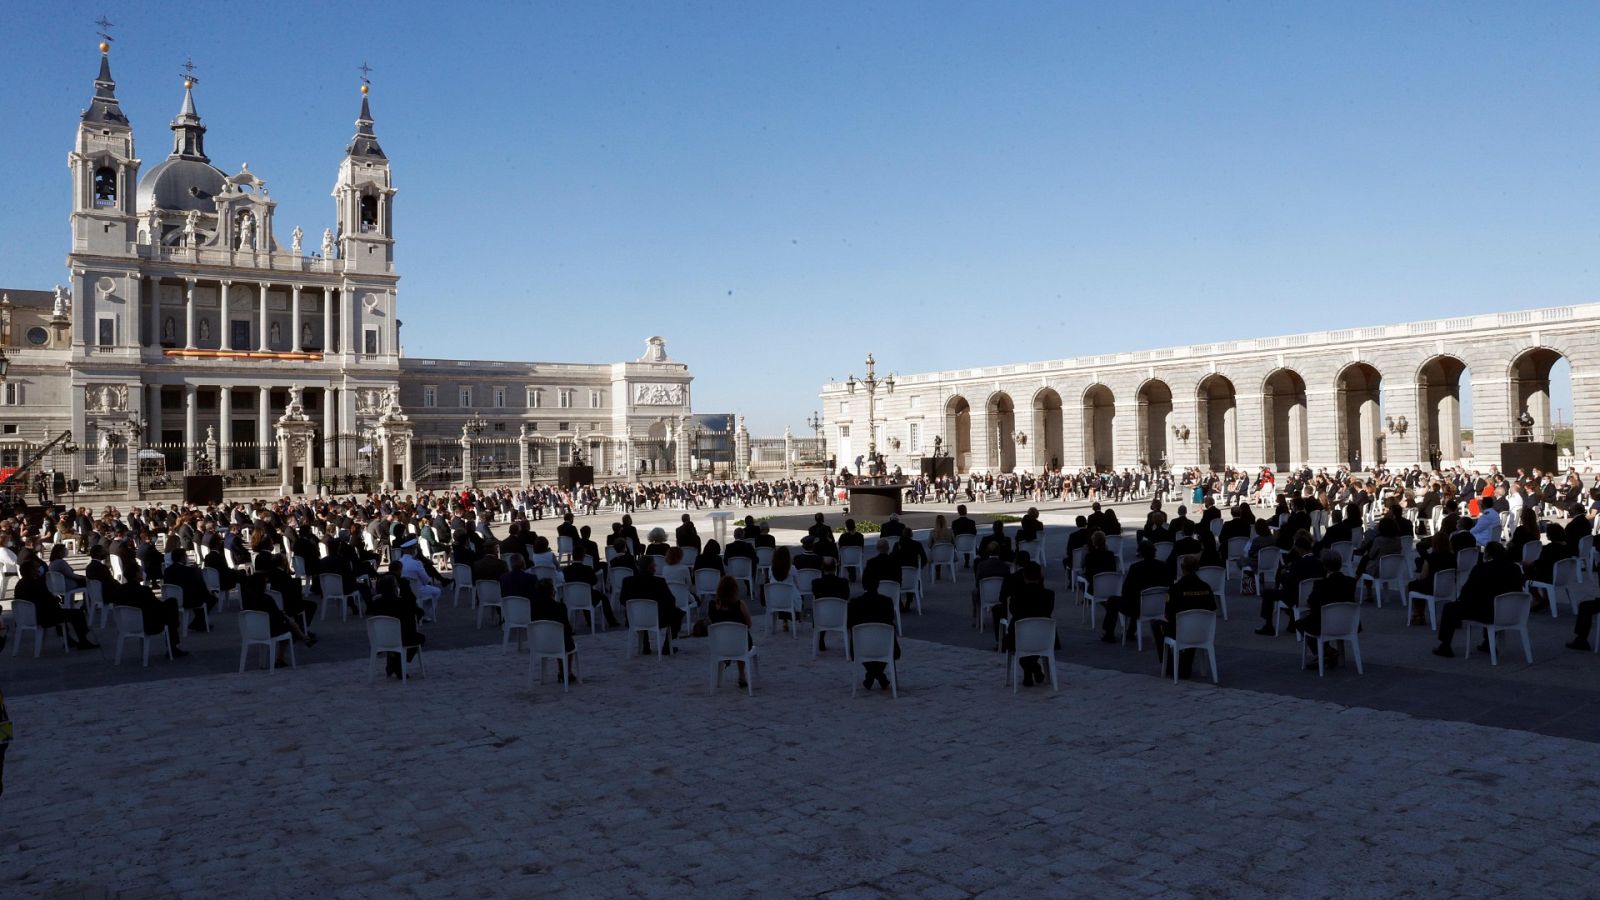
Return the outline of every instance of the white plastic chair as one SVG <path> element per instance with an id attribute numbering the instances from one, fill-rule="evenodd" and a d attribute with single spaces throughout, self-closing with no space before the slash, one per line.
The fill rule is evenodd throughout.
<path id="1" fill-rule="evenodd" d="M 1268 587 L 1276 587 L 1278 572 L 1282 561 L 1283 551 L 1276 547 L 1263 547 L 1257 555 L 1257 567 L 1254 573 L 1254 577 L 1257 587 L 1257 595 L 1259 598 Z"/>
<path id="2" fill-rule="evenodd" d="M 198 608 L 192 609 L 184 606 L 184 592 L 182 588 L 176 585 L 167 584 L 162 587 L 161 600 L 173 599 L 179 608 L 180 626 L 180 634 L 185 634 L 189 632 L 191 622 L 198 614 Z M 207 614 L 206 619 L 206 630 L 210 631 L 211 621 L 211 615 Z"/>
<path id="3" fill-rule="evenodd" d="M 222 591 L 221 584 L 220 571 L 211 567 L 203 567 L 201 570 L 202 578 L 208 589 L 217 600 L 217 613 L 226 610 L 228 598 L 237 599 L 242 610 L 242 594 L 240 589 L 237 585 L 229 591 Z M 180 606 L 182 601 L 180 596 Z"/>
<path id="4" fill-rule="evenodd" d="M 694 591 L 697 597 L 703 604 L 708 605 L 714 600 L 717 586 L 722 576 L 720 572 L 707 568 L 703 568 L 693 571 L 694 585 Z"/>
<path id="5" fill-rule="evenodd" d="M 1586 573 L 1592 573 L 1594 560 L 1594 537 L 1591 533 L 1580 538 L 1576 547 L 1576 557 L 1579 562 L 1577 577 L 1578 581 L 1583 583 L 1587 578 Z"/>
<path id="6" fill-rule="evenodd" d="M 452 582 L 451 586 L 452 606 L 458 606 L 464 593 L 470 608 L 475 597 L 475 586 L 473 581 L 471 568 L 464 564 L 457 563 L 452 566 Z"/>
<path id="7" fill-rule="evenodd" d="M 1279 624 L 1282 617 L 1287 616 L 1290 625 L 1301 617 L 1303 613 L 1308 611 L 1310 595 L 1322 578 L 1309 578 L 1301 580 L 1297 587 L 1296 605 L 1292 608 L 1285 602 L 1280 600 L 1275 604 L 1273 616 L 1274 636 L 1281 635 L 1284 628 Z M 1300 639 L 1299 631 L 1295 631 L 1296 639 Z"/>
<path id="8" fill-rule="evenodd" d="M 675 600 L 675 604 L 683 613 L 683 621 L 689 623 L 695 622 L 699 606 L 694 594 L 686 582 L 668 581 L 668 587 Z"/>
<path id="9" fill-rule="evenodd" d="M 1167 654 L 1171 656 L 1174 685 L 1178 682 L 1180 651 L 1187 649 L 1202 649 L 1206 651 L 1215 684 L 1220 684 L 1214 642 L 1217 618 L 1213 611 L 1203 610 L 1186 610 L 1177 613 L 1175 620 L 1175 634 L 1164 638 L 1163 644 Z M 1158 660 L 1158 671 L 1161 664 Z"/>
<path id="10" fill-rule="evenodd" d="M 851 628 L 851 656 L 855 663 L 882 662 L 886 664 L 886 676 L 889 682 L 892 697 L 897 698 L 897 672 L 894 658 L 895 632 L 893 626 L 882 623 L 862 623 Z M 853 671 L 851 681 L 851 696 L 856 696 L 857 680 Z"/>
<path id="11" fill-rule="evenodd" d="M 108 557 L 109 566 L 114 580 L 121 584 L 127 584 L 127 579 L 122 558 L 118 555 L 113 554 Z"/>
<path id="12" fill-rule="evenodd" d="M 848 641 L 847 628 L 847 601 L 834 597 L 815 598 L 812 614 L 813 633 L 812 648 L 812 657 L 816 659 L 819 653 L 818 647 L 828 633 L 837 633 L 841 648 L 845 647 Z"/>
<path id="13" fill-rule="evenodd" d="M 1242 578 L 1245 559 L 1245 551 L 1249 538 L 1240 536 L 1229 538 L 1226 546 L 1225 559 L 1225 565 L 1231 574 L 1236 574 Z"/>
<path id="14" fill-rule="evenodd" d="M 626 642 L 629 657 L 634 656 L 638 644 L 635 636 L 642 633 L 653 646 L 658 660 L 663 654 L 664 631 L 659 622 L 659 607 L 654 599 L 636 598 L 627 601 L 626 610 L 630 634 Z"/>
<path id="15" fill-rule="evenodd" d="M 46 571 L 46 583 L 48 591 L 59 599 L 64 610 L 87 605 L 87 591 L 85 587 L 69 587 L 64 575 L 58 572 Z"/>
<path id="16" fill-rule="evenodd" d="M 1228 620 L 1228 607 L 1226 569 L 1221 566 L 1202 566 L 1197 571 L 1197 576 L 1210 587 L 1217 597 L 1223 620 Z"/>
<path id="17" fill-rule="evenodd" d="M 979 606 L 976 623 L 981 633 L 985 629 L 986 623 L 990 617 L 990 610 L 1000 605 L 1000 594 L 1005 579 L 998 577 L 990 577 L 979 580 L 977 587 L 979 598 Z"/>
<path id="18" fill-rule="evenodd" d="M 894 615 L 896 634 L 904 635 L 899 600 L 902 593 L 902 587 L 898 581 L 889 581 L 885 580 L 878 583 L 876 590 L 882 596 L 890 599 Z"/>
<path id="19" fill-rule="evenodd" d="M 953 583 L 956 579 L 955 568 L 955 559 L 956 555 L 954 545 L 949 543 L 934 544 L 930 552 L 930 560 L 932 568 L 932 577 L 936 583 L 939 579 L 939 573 L 941 569 L 948 572 L 949 578 Z"/>
<path id="20" fill-rule="evenodd" d="M 974 561 L 978 541 L 977 534 L 961 534 L 954 536 L 953 550 L 955 558 L 963 562 L 963 565 L 970 567 Z"/>
<path id="21" fill-rule="evenodd" d="M 609 595 L 613 604 L 619 603 L 622 586 L 627 579 L 635 575 L 634 569 L 627 567 L 608 567 Z"/>
<path id="22" fill-rule="evenodd" d="M 1543 590 L 1549 601 L 1549 608 L 1552 619 L 1557 617 L 1561 596 L 1565 595 L 1572 607 L 1575 616 L 1577 612 L 1579 603 L 1571 587 L 1580 580 L 1579 560 L 1575 558 L 1568 558 L 1557 561 L 1552 568 L 1552 577 L 1549 582 L 1529 581 L 1526 588 L 1531 592 L 1535 588 Z"/>
<path id="23" fill-rule="evenodd" d="M 558 597 L 566 608 L 570 617 L 577 614 L 586 616 L 592 635 L 604 627 L 603 619 L 595 610 L 593 589 L 589 584 L 581 582 L 563 583 L 558 589 Z"/>
<path id="24" fill-rule="evenodd" d="M 1123 576 L 1121 572 L 1103 572 L 1095 575 L 1089 589 L 1084 594 L 1084 603 L 1089 626 L 1094 627 L 1096 607 L 1106 603 L 1120 592 Z"/>
<path id="25" fill-rule="evenodd" d="M 520 652 L 525 638 L 529 637 L 529 630 L 531 622 L 531 599 L 519 596 L 503 596 L 501 600 L 502 628 L 502 650 L 509 646 L 513 632 L 517 632 L 516 650 Z"/>
<path id="26" fill-rule="evenodd" d="M 1165 608 L 1169 593 L 1168 588 L 1154 587 L 1143 589 L 1139 599 L 1139 614 L 1133 628 L 1135 633 L 1137 649 L 1142 653 L 1142 637 L 1145 623 L 1166 620 Z M 1128 628 L 1124 622 L 1122 644 L 1126 644 Z"/>
<path id="27" fill-rule="evenodd" d="M 753 563 L 746 557 L 732 557 L 725 560 L 726 574 L 734 579 L 741 585 L 744 597 L 748 599 L 754 597 L 755 585 Z"/>
<path id="28" fill-rule="evenodd" d="M 922 607 L 923 593 L 922 588 L 921 569 L 915 566 L 902 566 L 900 570 L 901 574 L 900 582 L 901 586 L 901 595 L 895 598 L 897 604 L 903 599 L 909 597 L 919 615 L 923 612 Z"/>
<path id="29" fill-rule="evenodd" d="M 1543 548 L 1543 544 L 1539 541 L 1535 540 L 1530 540 L 1522 546 L 1521 553 L 1521 564 L 1526 567 L 1534 563 L 1542 552 Z"/>
<path id="30" fill-rule="evenodd" d="M 840 560 L 840 572 L 852 582 L 860 578 L 864 563 L 864 549 L 859 546 L 845 546 L 839 548 Z M 729 560 L 730 566 L 733 560 Z M 729 574 L 732 574 L 731 567 Z"/>
<path id="31" fill-rule="evenodd" d="M 1481 553 L 1478 547 L 1472 546 L 1457 551 L 1456 558 L 1457 584 L 1461 586 L 1465 585 L 1472 569 L 1477 564 L 1481 557 Z"/>
<path id="32" fill-rule="evenodd" d="M 476 596 L 476 606 L 477 610 L 475 627 L 481 628 L 483 624 L 484 613 L 489 609 L 493 609 L 500 613 L 503 619 L 503 601 L 499 581 L 483 580 L 476 583 L 474 587 Z"/>
<path id="33" fill-rule="evenodd" d="M 143 612 L 138 607 L 119 605 L 114 607 L 112 613 L 117 632 L 114 665 L 119 665 L 124 641 L 135 640 L 141 643 L 144 667 L 148 667 L 149 652 L 151 639 L 155 636 L 145 633 Z M 168 657 L 172 659 L 172 651 L 170 633 L 166 628 L 159 632 L 166 645 Z"/>
<path id="34" fill-rule="evenodd" d="M 358 611 L 365 613 L 359 592 L 344 593 L 342 576 L 336 573 L 324 573 L 318 576 L 320 590 L 323 602 L 322 619 L 325 620 L 329 617 L 331 608 L 336 604 L 341 612 L 340 621 L 348 620 L 348 608 L 351 601 L 356 604 Z"/>
<path id="35" fill-rule="evenodd" d="M 1378 575 L 1364 574 L 1360 577 L 1358 587 L 1358 600 L 1364 601 L 1368 584 L 1374 587 L 1376 606 L 1382 608 L 1385 589 L 1392 590 L 1397 597 L 1404 597 L 1406 585 L 1405 572 L 1405 557 L 1400 554 L 1388 554 L 1378 559 Z"/>
<path id="36" fill-rule="evenodd" d="M 92 626 L 95 622 L 97 613 L 99 617 L 99 623 L 97 627 L 104 628 L 110 620 L 110 607 L 104 601 L 104 586 L 100 581 L 90 580 L 85 584 L 86 598 L 86 616 L 88 621 Z"/>
<path id="37" fill-rule="evenodd" d="M 552 660 L 560 664 L 565 662 L 565 676 L 562 680 L 563 693 L 568 690 L 571 681 L 576 680 L 581 684 L 582 679 L 577 670 L 576 649 L 569 653 L 566 649 L 564 627 L 560 622 L 541 620 L 532 622 L 529 628 L 529 666 L 528 679 L 529 687 L 533 688 L 536 671 L 539 683 L 543 683 L 545 663 Z"/>
<path id="38" fill-rule="evenodd" d="M 1021 673 L 1021 659 L 1028 657 L 1039 657 L 1048 663 L 1052 689 L 1059 692 L 1058 669 L 1055 653 L 1056 627 L 1055 619 L 1048 617 L 1031 617 L 1018 620 L 1011 624 L 1014 648 L 1008 660 L 1008 673 L 1014 694 L 1017 692 Z"/>
<path id="39" fill-rule="evenodd" d="M 1531 595 L 1526 591 L 1502 593 L 1494 598 L 1494 617 L 1492 622 L 1487 624 L 1469 620 L 1465 621 L 1467 645 L 1466 656 L 1470 657 L 1473 646 L 1473 633 L 1475 628 L 1483 628 L 1486 632 L 1492 666 L 1498 664 L 1497 638 L 1501 633 L 1514 632 L 1520 635 L 1527 664 L 1533 663 L 1528 625 L 1531 608 Z"/>
<path id="40" fill-rule="evenodd" d="M 560 535 L 557 539 L 557 552 L 558 560 L 564 562 L 569 562 L 573 559 L 574 543 L 571 537 L 567 535 Z"/>
<path id="41" fill-rule="evenodd" d="M 1175 543 L 1171 542 L 1158 542 L 1154 544 L 1156 559 L 1162 562 L 1166 562 L 1170 559 L 1175 547 Z"/>
<path id="42" fill-rule="evenodd" d="M 45 630 L 37 623 L 37 607 L 32 601 L 22 600 L 14 600 L 12 604 L 13 619 L 12 628 L 12 655 L 16 656 L 22 644 L 23 635 L 29 631 L 33 632 L 35 645 L 34 658 L 40 658 Z M 68 651 L 68 642 L 66 634 L 66 626 L 59 626 L 64 653 Z"/>
<path id="43" fill-rule="evenodd" d="M 1304 665 L 1306 651 L 1315 640 L 1319 677 L 1325 676 L 1325 648 L 1327 644 L 1336 641 L 1344 641 L 1349 648 L 1358 673 L 1364 674 L 1359 643 L 1360 605 L 1354 602 L 1337 602 L 1323 605 L 1320 610 L 1320 635 L 1307 635 L 1301 646 L 1301 665 Z"/>
<path id="44" fill-rule="evenodd" d="M 750 637 L 749 628 L 740 622 L 716 622 L 710 624 L 708 630 L 711 673 L 708 692 L 714 692 L 720 685 L 725 662 L 741 662 L 745 663 L 747 695 L 753 696 L 757 654 Z M 774 587 L 789 587 L 786 585 L 774 585 Z"/>
<path id="45" fill-rule="evenodd" d="M 1045 561 L 1042 559 L 1043 553 L 1043 547 L 1042 538 L 1030 541 L 1018 542 L 1015 549 L 1019 552 L 1026 552 L 1030 560 L 1043 566 Z"/>
<path id="46" fill-rule="evenodd" d="M 551 582 L 554 585 L 558 586 L 565 583 L 557 567 L 540 565 L 532 567 L 530 571 L 537 579 Z"/>
<path id="47" fill-rule="evenodd" d="M 410 664 L 407 658 L 407 650 L 412 648 L 404 647 L 402 625 L 398 618 L 387 616 L 373 616 L 366 619 L 366 628 L 369 641 L 369 664 L 368 683 L 372 681 L 376 674 L 378 661 L 383 653 L 397 653 L 399 657 L 402 681 L 408 681 Z M 421 646 L 416 645 L 416 664 L 420 675 L 425 674 Z"/>
<path id="48" fill-rule="evenodd" d="M 801 607 L 798 591 L 793 585 L 786 583 L 774 583 L 766 585 L 764 602 L 768 620 L 769 634 L 775 633 L 778 615 L 788 616 L 791 622 L 790 634 L 792 638 L 798 636 Z"/>
<path id="49" fill-rule="evenodd" d="M 794 581 L 799 593 L 799 598 L 803 608 L 807 602 L 814 602 L 815 598 L 813 591 L 814 580 L 822 574 L 818 570 L 803 568 L 795 568 L 793 572 Z"/>
<path id="50" fill-rule="evenodd" d="M 755 573 L 759 583 L 763 585 L 771 579 L 772 559 L 776 549 L 770 547 L 762 546 L 756 548 L 757 560 Z"/>
<path id="51" fill-rule="evenodd" d="M 1412 591 L 1406 596 L 1408 613 L 1411 601 L 1420 600 L 1424 602 L 1428 624 L 1431 630 L 1438 631 L 1437 610 L 1444 603 L 1455 601 L 1458 590 L 1456 569 L 1443 569 L 1432 574 L 1432 592 Z M 1411 620 L 1409 613 L 1405 618 L 1408 628 Z"/>
<path id="52" fill-rule="evenodd" d="M 1340 541 L 1329 544 L 1329 549 L 1338 554 L 1341 561 L 1341 572 L 1354 578 L 1355 573 L 1354 566 L 1354 543 L 1350 541 Z"/>
<path id="53" fill-rule="evenodd" d="M 272 635 L 269 614 L 254 610 L 242 610 L 238 618 L 241 646 L 239 673 L 244 673 L 249 651 L 252 646 L 259 646 L 263 648 L 269 673 L 275 672 L 276 646 L 280 643 L 287 645 L 289 662 L 292 668 L 296 667 L 296 663 L 291 633 L 286 632 L 277 636 Z"/>

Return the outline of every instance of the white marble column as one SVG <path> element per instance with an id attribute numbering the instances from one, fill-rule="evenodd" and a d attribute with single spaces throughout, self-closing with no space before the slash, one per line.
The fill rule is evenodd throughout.
<path id="1" fill-rule="evenodd" d="M 246 348 L 234 348 L 232 344 L 231 327 L 231 314 L 229 308 L 232 281 L 224 281 L 220 283 L 219 308 L 219 347 L 228 350 Z"/>
<path id="2" fill-rule="evenodd" d="M 160 315 L 161 286 L 158 279 L 144 279 L 145 293 L 148 303 L 145 322 L 145 333 L 142 345 L 147 347 L 159 346 L 160 340 L 159 330 Z"/>
<path id="3" fill-rule="evenodd" d="M 232 445 L 233 438 L 232 427 L 232 388 L 226 385 L 218 387 L 218 397 L 217 406 L 219 418 L 218 438 L 219 444 L 219 453 L 218 462 L 220 470 L 230 470 L 233 464 Z"/>
<path id="4" fill-rule="evenodd" d="M 291 316 L 291 324 L 289 342 L 289 349 L 296 352 L 303 350 L 300 340 L 301 318 L 301 300 L 302 286 L 297 284 L 292 287 Z"/>
<path id="5" fill-rule="evenodd" d="M 333 298 L 333 290 L 325 287 L 322 291 L 322 351 L 325 355 L 332 352 L 333 322 L 332 318 Z"/>
<path id="6" fill-rule="evenodd" d="M 197 429 L 197 390 L 195 384 L 184 384 L 185 410 L 185 430 L 184 435 L 186 468 L 192 468 L 196 454 L 196 446 L 199 440 Z"/>
<path id="7" fill-rule="evenodd" d="M 325 468 L 334 468 L 336 464 L 335 456 L 336 446 L 336 402 L 334 388 L 325 388 L 323 392 L 323 425 L 324 459 L 323 463 Z"/>
<path id="8" fill-rule="evenodd" d="M 186 279 L 185 308 L 185 325 L 184 348 L 189 349 L 196 349 L 195 339 L 196 333 L 196 299 L 195 295 L 196 283 L 195 279 Z"/>
<path id="9" fill-rule="evenodd" d="M 257 442 L 260 447 L 259 456 L 259 465 L 263 468 L 272 468 L 272 455 L 271 450 L 274 440 L 271 431 L 270 404 L 270 387 L 263 386 L 258 388 L 258 409 Z"/>
<path id="10" fill-rule="evenodd" d="M 259 285 L 260 301 L 258 348 L 260 352 L 266 352 L 270 350 L 269 337 L 268 283 L 264 282 Z"/>

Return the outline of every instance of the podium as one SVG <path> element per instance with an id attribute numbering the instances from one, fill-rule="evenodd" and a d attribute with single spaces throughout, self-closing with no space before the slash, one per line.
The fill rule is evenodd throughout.
<path id="1" fill-rule="evenodd" d="M 190 475 L 184 477 L 184 501 L 189 504 L 199 506 L 220 504 L 223 500 L 223 478 L 219 475 Z"/>
<path id="2" fill-rule="evenodd" d="M 871 521 L 881 523 L 887 520 L 890 515 L 902 512 L 902 495 L 905 487 L 904 483 L 890 482 L 876 484 L 859 482 L 846 487 L 851 515 L 859 521 Z"/>
<path id="3" fill-rule="evenodd" d="M 1508 474 L 1514 474 L 1519 468 L 1531 475 L 1535 468 L 1548 473 L 1556 472 L 1558 464 L 1558 454 L 1557 445 L 1552 442 L 1521 441 L 1501 444 L 1501 471 Z"/>
<path id="4" fill-rule="evenodd" d="M 920 462 L 920 468 L 921 474 L 924 478 L 935 479 L 942 477 L 951 478 L 955 477 L 954 458 L 949 456 L 941 456 L 937 457 L 921 457 Z"/>
<path id="5" fill-rule="evenodd" d="M 592 485 L 594 481 L 594 470 L 592 466 L 579 466 L 570 465 L 558 467 L 558 483 L 561 488 L 570 490 L 580 485 Z"/>

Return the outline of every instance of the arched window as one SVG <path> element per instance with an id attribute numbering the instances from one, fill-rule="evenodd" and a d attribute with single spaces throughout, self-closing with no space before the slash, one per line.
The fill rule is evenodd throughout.
<path id="1" fill-rule="evenodd" d="M 95 170 L 94 179 L 94 205 L 98 208 L 114 207 L 117 203 L 118 191 L 118 174 L 115 168 L 107 166 L 103 166 Z"/>
<path id="2" fill-rule="evenodd" d="M 362 194 L 359 203 L 359 220 L 360 230 L 364 232 L 376 230 L 378 226 L 378 206 L 376 197 L 369 194 Z"/>

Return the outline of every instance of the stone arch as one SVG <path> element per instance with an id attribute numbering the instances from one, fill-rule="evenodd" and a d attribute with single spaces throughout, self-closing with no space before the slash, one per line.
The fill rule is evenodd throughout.
<path id="1" fill-rule="evenodd" d="M 971 467 L 972 438 L 971 433 L 971 405 L 964 396 L 956 395 L 949 398 L 945 406 L 945 432 L 947 443 L 944 449 L 951 454 L 957 473 L 967 473 Z"/>
<path id="2" fill-rule="evenodd" d="M 1512 422 L 1508 424 L 1513 441 L 1522 433 L 1514 420 L 1526 411 L 1533 417 L 1532 438 L 1539 441 L 1556 441 L 1559 445 L 1559 452 L 1564 455 L 1573 451 L 1564 433 L 1558 434 L 1560 426 L 1572 424 L 1569 417 L 1558 415 L 1552 400 L 1552 384 L 1566 380 L 1566 396 L 1572 396 L 1573 377 L 1570 354 L 1545 344 L 1526 348 L 1513 357 L 1508 367 L 1510 386 L 1510 406 Z M 1558 422 L 1562 418 L 1569 418 L 1568 422 Z"/>
<path id="3" fill-rule="evenodd" d="M 1264 457 L 1276 471 L 1288 471 L 1296 464 L 1305 464 L 1309 457 L 1308 405 L 1306 383 L 1302 375 L 1292 368 L 1280 367 L 1269 373 L 1263 381 Z"/>
<path id="4" fill-rule="evenodd" d="M 1470 400 L 1470 379 L 1466 362 L 1453 354 L 1438 354 L 1425 359 L 1416 372 L 1417 406 L 1420 421 L 1408 425 L 1417 430 L 1420 453 L 1424 460 L 1431 460 L 1435 448 L 1443 461 L 1456 461 L 1462 458 L 1462 410 L 1464 393 Z"/>
<path id="5" fill-rule="evenodd" d="M 1055 469 L 1061 467 L 1064 454 L 1064 426 L 1062 397 L 1054 388 L 1046 387 L 1035 392 L 1032 402 L 1034 412 L 1035 434 L 1030 436 L 1034 449 L 1034 465 L 1043 469 Z"/>
<path id="6" fill-rule="evenodd" d="M 1201 379 L 1196 388 L 1197 406 L 1196 425 L 1200 464 L 1214 470 L 1225 470 L 1230 463 L 1239 459 L 1237 430 L 1237 396 L 1235 387 L 1231 379 L 1219 373 L 1212 373 Z"/>
<path id="7" fill-rule="evenodd" d="M 988 456 L 989 465 L 1002 473 L 1014 471 L 1016 463 L 1016 420 L 1015 403 L 1008 392 L 998 391 L 990 395 L 986 403 L 989 451 Z"/>
<path id="8" fill-rule="evenodd" d="M 1115 462 L 1115 449 L 1114 436 L 1116 405 L 1114 393 L 1105 384 L 1097 383 L 1087 388 L 1082 397 L 1084 459 L 1088 466 L 1096 471 L 1113 469 Z"/>
<path id="9" fill-rule="evenodd" d="M 1136 422 L 1139 439 L 1139 463 L 1159 467 L 1170 463 L 1168 451 L 1169 440 L 1167 432 L 1171 422 L 1173 409 L 1173 397 L 1170 385 L 1158 378 L 1149 378 L 1139 386 L 1136 393 Z"/>
<path id="10" fill-rule="evenodd" d="M 1354 472 L 1366 470 L 1382 463 L 1385 457 L 1382 405 L 1382 374 L 1372 363 L 1357 361 L 1343 367 L 1335 378 L 1336 428 L 1339 461 L 1348 464 Z"/>

